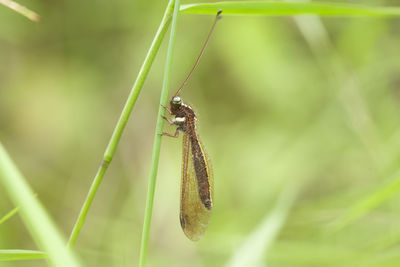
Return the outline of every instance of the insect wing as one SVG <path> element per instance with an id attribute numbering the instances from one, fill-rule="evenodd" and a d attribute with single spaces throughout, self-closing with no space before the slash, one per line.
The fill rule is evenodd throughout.
<path id="1" fill-rule="evenodd" d="M 211 216 L 211 208 L 206 208 L 201 199 L 199 193 L 199 188 L 195 170 L 193 154 L 190 137 L 186 132 L 183 138 L 183 153 L 182 172 L 181 195 L 180 220 L 183 231 L 188 238 L 194 241 L 199 240 L 206 230 Z M 200 141 L 197 136 L 198 142 L 205 160 L 208 177 L 211 201 L 213 197 L 213 178 L 209 159 Z"/>

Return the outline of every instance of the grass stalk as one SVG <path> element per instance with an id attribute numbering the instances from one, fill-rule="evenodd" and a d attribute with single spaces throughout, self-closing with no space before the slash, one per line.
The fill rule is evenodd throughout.
<path id="1" fill-rule="evenodd" d="M 372 211 L 382 204 L 395 195 L 399 193 L 400 189 L 400 173 L 398 170 L 389 180 L 385 185 L 378 189 L 370 193 L 365 197 L 361 199 L 349 207 L 344 214 L 336 219 L 336 221 L 332 222 L 328 229 L 327 233 L 332 235 L 340 231 Z"/>
<path id="2" fill-rule="evenodd" d="M 180 5 L 179 0 L 175 0 L 175 2 L 169 43 L 165 67 L 163 83 L 160 99 L 160 103 L 157 118 L 154 141 L 152 156 L 151 167 L 148 184 L 148 188 L 145 211 L 142 235 L 139 262 L 139 267 L 144 267 L 146 263 L 149 235 L 150 230 L 155 188 L 157 175 L 160 151 L 163 125 L 162 115 L 164 115 L 165 111 L 163 107 L 167 105 L 168 97 L 168 93 L 171 69 L 174 48 L 179 7 Z"/>
<path id="3" fill-rule="evenodd" d="M 23 176 L 17 168 L 2 145 L 0 143 L 0 182 L 8 193 L 15 206 L 19 207 L 20 214 L 24 223 L 35 241 L 38 245 L 48 256 L 49 263 L 53 266 L 62 267 L 73 267 L 80 266 L 80 264 L 71 252 L 65 246 L 65 241 L 56 227 L 54 223 L 45 209 L 37 199 L 35 195 Z"/>
<path id="4" fill-rule="evenodd" d="M 149 72 L 153 62 L 168 28 L 173 9 L 173 5 L 171 0 L 166 9 L 163 18 L 151 45 L 134 84 L 129 95 L 113 133 L 105 152 L 100 166 L 95 176 L 79 215 L 71 233 L 68 245 L 69 247 L 73 247 L 83 226 L 90 207 L 107 169 L 112 160 L 121 137 L 130 115 Z"/>
<path id="5" fill-rule="evenodd" d="M 387 7 L 342 3 L 320 2 L 309 2 L 289 1 L 285 2 L 277 1 L 222 1 L 222 2 L 188 4 L 181 6 L 180 12 L 194 14 L 215 14 L 218 10 L 223 9 L 224 11 L 224 15 L 259 15 L 280 16 L 303 15 L 339 16 L 353 17 L 368 16 L 378 17 L 383 16 L 400 16 L 400 7 Z"/>
<path id="6" fill-rule="evenodd" d="M 15 261 L 28 260 L 43 259 L 47 258 L 47 255 L 41 251 L 31 250 L 10 249 L 0 249 L 0 261 Z"/>
<path id="7" fill-rule="evenodd" d="M 259 226 L 246 238 L 241 246 L 234 252 L 232 257 L 225 266 L 228 267 L 255 266 L 263 266 L 266 261 L 266 256 L 277 239 L 279 234 L 287 220 L 288 216 L 300 189 L 299 184 L 294 184 L 289 186 L 282 192 L 277 201 L 274 208 L 266 214 Z"/>
<path id="8" fill-rule="evenodd" d="M 16 207 L 1 218 L 0 219 L 0 224 L 4 223 L 6 221 L 12 217 L 17 213 L 18 213 L 19 209 L 19 207 Z"/>
<path id="9" fill-rule="evenodd" d="M 24 16 L 30 20 L 35 22 L 39 21 L 40 17 L 38 14 L 19 4 L 11 0 L 0 0 L 0 4 L 2 4 L 7 7 Z"/>

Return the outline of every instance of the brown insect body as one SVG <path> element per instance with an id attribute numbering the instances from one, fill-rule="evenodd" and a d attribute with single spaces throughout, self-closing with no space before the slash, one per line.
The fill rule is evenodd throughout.
<path id="1" fill-rule="evenodd" d="M 182 177 L 181 189 L 180 222 L 183 230 L 187 237 L 194 241 L 200 239 L 206 230 L 211 216 L 211 210 L 213 206 L 213 179 L 212 170 L 208 156 L 201 142 L 196 129 L 197 118 L 192 108 L 184 103 L 178 94 L 185 85 L 198 65 L 213 31 L 222 11 L 223 10 L 219 10 L 210 31 L 198 57 L 191 71 L 170 101 L 170 108 L 164 107 L 170 114 L 176 116 L 171 120 L 163 116 L 163 117 L 169 124 L 178 126 L 174 135 L 166 133 L 162 133 L 163 136 L 178 137 L 180 131 L 184 132 L 183 142 Z"/>
<path id="2" fill-rule="evenodd" d="M 180 131 L 184 132 L 183 141 L 182 178 L 181 189 L 180 222 L 183 230 L 187 237 L 192 240 L 198 240 L 206 230 L 211 215 L 211 211 L 213 204 L 213 177 L 209 158 L 201 142 L 196 129 L 197 118 L 195 113 L 191 107 L 183 103 L 179 96 L 174 96 L 170 103 L 170 109 L 166 108 L 170 114 L 176 117 L 172 120 L 165 118 L 170 124 L 178 126 L 174 135 L 163 133 L 163 135 L 178 137 Z"/>
<path id="3" fill-rule="evenodd" d="M 207 209 L 212 209 L 212 202 L 210 190 L 209 176 L 207 166 L 207 161 L 204 149 L 200 141 L 196 128 L 197 119 L 193 109 L 189 106 L 183 103 L 180 97 L 173 97 L 170 103 L 171 108 L 171 112 L 175 117 L 173 123 L 178 126 L 177 130 L 183 131 L 188 135 L 190 143 L 193 159 L 194 167 L 196 175 L 199 191 L 199 195 L 202 202 Z"/>

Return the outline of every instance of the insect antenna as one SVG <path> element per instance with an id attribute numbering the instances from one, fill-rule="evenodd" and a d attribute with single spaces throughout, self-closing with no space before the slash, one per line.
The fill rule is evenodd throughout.
<path id="1" fill-rule="evenodd" d="M 212 26 L 205 42 L 195 63 L 193 67 L 188 75 L 173 97 L 176 97 L 178 94 L 186 84 L 189 79 L 198 65 L 202 56 L 203 56 L 205 49 L 207 46 L 211 36 L 214 30 L 216 24 L 219 19 L 223 17 L 220 15 L 222 12 L 222 10 L 220 10 L 218 11 Z"/>

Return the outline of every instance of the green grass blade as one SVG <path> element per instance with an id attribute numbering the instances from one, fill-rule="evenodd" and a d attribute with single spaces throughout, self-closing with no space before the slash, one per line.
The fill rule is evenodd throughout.
<path id="1" fill-rule="evenodd" d="M 53 266 L 62 267 L 71 267 L 80 266 L 77 260 L 65 245 L 64 239 L 61 235 L 47 212 L 37 199 L 25 179 L 10 158 L 3 146 L 0 143 L 0 183 L 3 185 L 9 196 L 16 206 L 20 206 L 20 212 L 22 219 L 35 241 L 41 249 L 47 253 L 48 259 Z"/>
<path id="2" fill-rule="evenodd" d="M 289 187 L 281 195 L 272 211 L 266 215 L 264 219 L 261 223 L 237 250 L 233 255 L 233 256 L 227 264 L 226 267 L 256 266 L 265 266 L 265 258 L 266 252 L 271 247 L 284 224 L 296 197 L 298 189 L 293 187 Z"/>
<path id="3" fill-rule="evenodd" d="M 334 233 L 341 230 L 352 223 L 364 216 L 368 213 L 373 210 L 377 207 L 382 204 L 394 195 L 399 193 L 400 189 L 400 172 L 397 172 L 391 180 L 391 182 L 374 192 L 367 196 L 363 199 L 351 206 L 344 214 L 331 224 L 331 229 L 330 227 L 329 233 Z"/>
<path id="4" fill-rule="evenodd" d="M 23 260 L 42 259 L 46 258 L 46 254 L 40 251 L 28 250 L 6 249 L 8 250 L 0 250 L 0 261 L 10 261 Z"/>
<path id="5" fill-rule="evenodd" d="M 37 22 L 40 18 L 38 14 L 19 4 L 11 0 L 0 0 L 0 4 L 2 4 L 7 7 L 24 16 L 30 20 Z"/>
<path id="6" fill-rule="evenodd" d="M 158 110 L 153 149 L 151 167 L 148 185 L 148 189 L 146 203 L 142 236 L 140 252 L 139 267 L 144 267 L 146 263 L 147 252 L 150 229 L 156 182 L 158 167 L 161 143 L 161 135 L 163 127 L 163 121 L 162 117 L 165 111 L 163 107 L 167 105 L 169 84 L 175 39 L 177 22 L 179 7 L 179 0 L 171 0 L 169 4 L 174 5 L 172 23 L 165 67 L 164 74 L 163 84 L 161 92 L 159 110 Z"/>
<path id="7" fill-rule="evenodd" d="M 8 220 L 9 219 L 19 211 L 19 207 L 16 207 L 1 218 L 0 219 L 0 224 L 1 224 Z"/>
<path id="8" fill-rule="evenodd" d="M 199 14 L 214 14 L 222 8 L 224 15 L 258 15 L 281 16 L 304 15 L 338 16 L 400 16 L 400 8 L 396 7 L 378 7 L 362 5 L 322 2 L 317 3 L 309 2 L 289 2 L 267 1 L 238 1 L 232 2 L 226 1 L 228 2 L 204 3 L 182 5 L 180 11 L 184 13 Z"/>
<path id="9" fill-rule="evenodd" d="M 74 246 L 85 221 L 89 210 L 106 171 L 112 160 L 121 137 L 127 123 L 132 110 L 140 93 L 149 72 L 169 25 L 172 12 L 172 6 L 169 4 L 166 9 L 164 16 L 158 29 L 141 68 L 126 102 L 108 145 L 104 154 L 103 159 L 90 188 L 86 199 L 81 209 L 80 213 L 71 233 L 68 244 L 69 248 Z"/>

